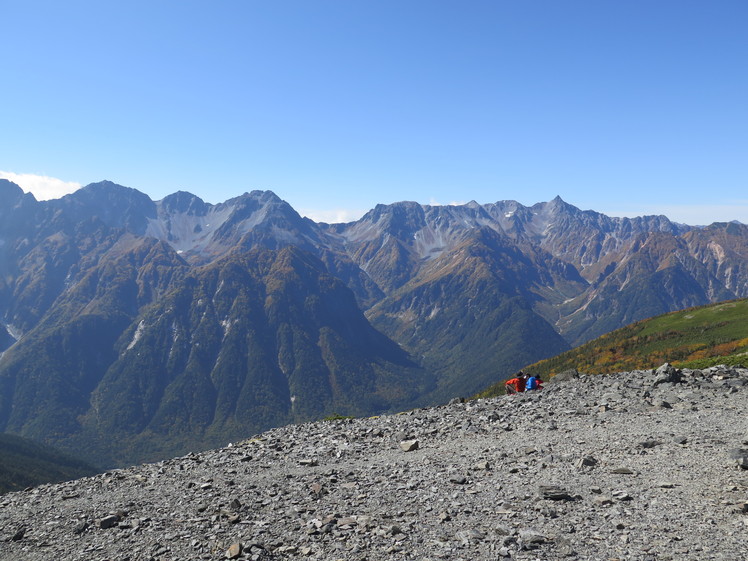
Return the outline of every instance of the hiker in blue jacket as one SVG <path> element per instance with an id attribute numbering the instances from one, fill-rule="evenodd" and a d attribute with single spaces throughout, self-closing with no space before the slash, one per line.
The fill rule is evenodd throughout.
<path id="1" fill-rule="evenodd" d="M 543 382 L 539 375 L 531 375 L 527 380 L 525 386 L 525 391 L 529 391 L 538 390 L 542 389 L 542 384 Z"/>

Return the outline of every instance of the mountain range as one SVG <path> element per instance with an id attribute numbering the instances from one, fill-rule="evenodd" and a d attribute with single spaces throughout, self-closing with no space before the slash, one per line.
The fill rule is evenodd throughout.
<path id="1" fill-rule="evenodd" d="M 333 415 L 368 415 L 444 402 L 455 396 L 474 394 L 526 364 L 548 357 L 639 319 L 691 306 L 748 296 L 748 227 L 738 223 L 716 223 L 703 228 L 677 224 L 662 216 L 615 218 L 577 208 L 558 198 L 528 207 L 513 201 L 433 207 L 408 201 L 375 207 L 357 221 L 343 224 L 314 223 L 270 191 L 254 191 L 215 205 L 182 191 L 155 202 L 141 192 L 109 182 L 94 183 L 58 200 L 40 201 L 5 179 L 0 182 L 0 429 L 75 452 L 98 466 L 124 465 L 214 446 L 275 426 Z"/>

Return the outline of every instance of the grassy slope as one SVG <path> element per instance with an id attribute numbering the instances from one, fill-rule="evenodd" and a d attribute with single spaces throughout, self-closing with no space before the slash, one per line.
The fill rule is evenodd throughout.
<path id="1" fill-rule="evenodd" d="M 682 310 L 640 321 L 612 332 L 557 356 L 528 366 L 523 370 L 539 374 L 545 379 L 566 370 L 573 369 L 586 373 L 595 374 L 654 368 L 667 361 L 679 367 L 703 368 L 717 364 L 748 364 L 748 298 Z M 480 397 L 487 397 L 503 393 L 503 380 L 480 393 Z"/>
<path id="2" fill-rule="evenodd" d="M 97 470 L 81 461 L 61 453 L 50 447 L 38 444 L 29 440 L 9 434 L 0 434 L 0 493 L 19 490 L 43 483 L 65 481 L 95 474 Z"/>

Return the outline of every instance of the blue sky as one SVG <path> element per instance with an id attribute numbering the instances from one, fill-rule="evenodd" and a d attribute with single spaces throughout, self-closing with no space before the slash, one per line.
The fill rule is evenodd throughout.
<path id="1" fill-rule="evenodd" d="M 3 29 L 0 65 L 4 78 L 0 94 L 0 176 L 12 178 L 41 198 L 55 197 L 86 183 L 107 179 L 141 190 L 157 200 L 181 188 L 215 203 L 254 189 L 271 189 L 301 212 L 317 220 L 336 221 L 356 218 L 376 204 L 408 200 L 431 204 L 512 199 L 528 205 L 560 196 L 573 205 L 620 217 L 662 213 L 689 225 L 736 219 L 748 223 L 748 8 L 746 0 L 533 0 L 453 1 L 431 0 L 96 1 L 0 0 Z"/>

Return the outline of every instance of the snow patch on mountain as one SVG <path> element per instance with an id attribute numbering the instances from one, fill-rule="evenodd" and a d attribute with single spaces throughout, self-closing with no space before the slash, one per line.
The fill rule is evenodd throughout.
<path id="1" fill-rule="evenodd" d="M 145 324 L 144 320 L 141 320 L 138 325 L 131 341 L 128 345 L 126 349 L 128 351 L 132 349 L 137 343 L 141 339 L 143 332 L 145 328 Z"/>
<path id="2" fill-rule="evenodd" d="M 11 323 L 2 323 L 2 325 L 10 336 L 16 341 L 20 340 L 22 336 L 22 331 Z"/>

